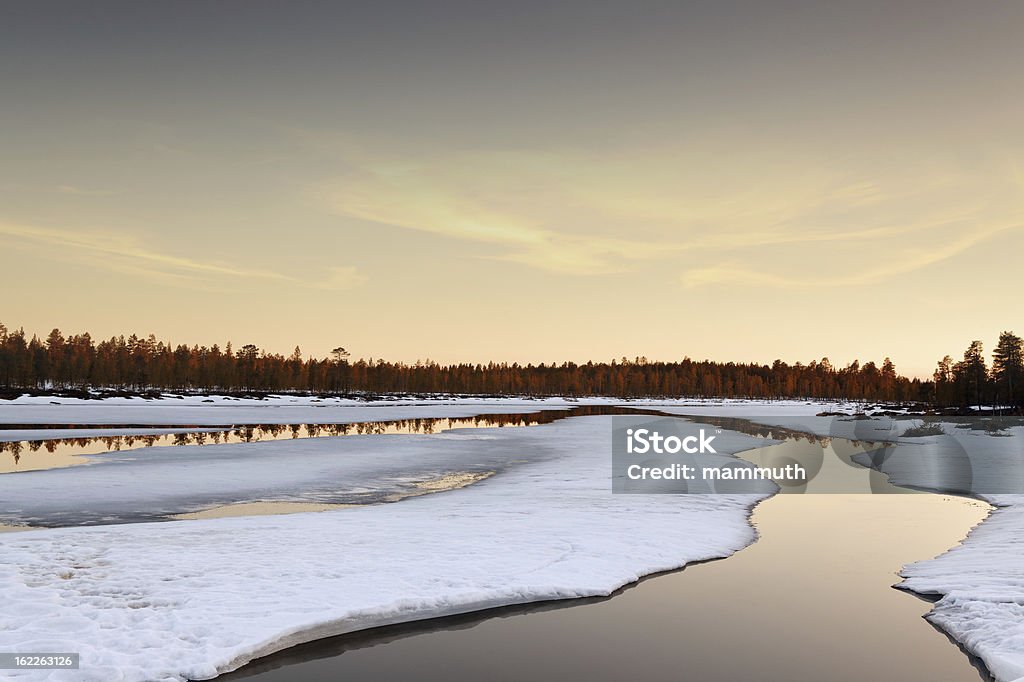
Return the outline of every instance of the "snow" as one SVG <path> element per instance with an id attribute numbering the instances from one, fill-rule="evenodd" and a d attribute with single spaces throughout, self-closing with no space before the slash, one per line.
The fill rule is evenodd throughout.
<path id="1" fill-rule="evenodd" d="M 77 525 L 150 520 L 216 506 L 256 500 L 328 503 L 363 503 L 381 501 L 410 490 L 416 483 L 457 472 L 499 472 L 561 456 L 562 442 L 535 438 L 527 450 L 505 437 L 522 429 L 497 429 L 456 429 L 433 435 L 394 434 L 290 439 L 277 441 L 134 450 L 82 456 L 92 462 L 89 466 L 36 471 L 0 476 L 0 522 L 11 524 Z M 145 481 L 159 481 L 159 486 L 140 484 Z M 65 496 L 54 491 L 74 491 Z"/>
<path id="2" fill-rule="evenodd" d="M 367 436 L 178 448 L 155 457 L 120 453 L 98 456 L 85 468 L 0 476 L 3 519 L 69 520 L 68 511 L 97 505 L 106 520 L 137 521 L 155 510 L 168 513 L 243 500 L 339 501 L 375 490 L 394 490 L 446 473 L 490 470 L 497 475 L 464 489 L 384 504 L 320 513 L 43 530 L 0 536 L 0 591 L 5 603 L 0 650 L 80 650 L 84 670 L 50 675 L 54 679 L 200 679 L 238 666 L 251 658 L 302 641 L 372 626 L 536 600 L 605 594 L 648 573 L 736 551 L 753 540 L 746 513 L 756 498 L 735 496 L 610 495 L 607 417 L 581 417 L 529 428 L 454 431 L 432 436 Z M 795 401 L 396 399 L 378 403 L 286 397 L 263 401 L 201 398 L 83 400 L 24 398 L 0 405 L 0 423 L 200 425 L 251 423 L 338 423 L 564 409 L 580 404 L 620 404 L 688 415 L 731 416 L 826 436 L 896 443 L 879 466 L 897 484 L 944 491 L 962 482 L 967 460 L 972 491 L 998 508 L 959 545 L 935 559 L 906 566 L 901 587 L 939 598 L 928 618 L 983 660 L 998 681 L 1024 680 L 1024 495 L 1017 495 L 1024 430 L 1009 429 L 1005 438 L 943 424 L 944 434 L 914 439 L 903 435 L 915 421 L 855 418 L 858 405 Z M 727 431 L 722 453 L 748 448 L 755 441 Z M 844 412 L 852 416 L 816 416 L 823 412 Z"/>
<path id="3" fill-rule="evenodd" d="M 963 543 L 935 559 L 910 565 L 901 572 L 906 580 L 899 586 L 919 593 L 941 596 L 927 617 L 982 660 L 998 682 L 1024 679 L 1024 495 L 1001 492 L 1022 490 L 1024 453 L 1024 427 L 1009 428 L 999 437 L 982 432 L 958 430 L 955 424 L 943 423 L 945 434 L 921 439 L 904 439 L 880 467 L 895 483 L 939 490 L 954 488 L 967 489 L 996 507 L 987 520 L 974 529 Z"/>
<path id="4" fill-rule="evenodd" d="M 352 461 L 367 478 L 406 468 L 425 456 L 436 467 L 497 466 L 498 474 L 470 487 L 401 501 L 328 512 L 43 530 L 0 536 L 0 592 L 4 605 L 0 651 L 80 651 L 82 670 L 50 672 L 53 680 L 159 680 L 207 679 L 256 657 L 307 640 L 375 626 L 532 601 L 606 595 L 644 575 L 734 553 L 756 537 L 746 518 L 759 497 L 750 495 L 612 495 L 610 477 L 611 417 L 577 417 L 541 426 L 451 432 L 437 436 L 378 436 L 310 439 L 299 452 L 283 450 L 295 442 L 279 441 L 246 445 L 253 454 L 240 453 L 235 445 L 205 446 L 216 476 L 204 470 L 193 471 L 193 484 L 230 472 L 244 479 L 252 467 L 264 478 L 277 452 L 276 477 L 295 469 L 311 475 L 324 462 Z M 167 485 L 165 470 L 116 457 L 108 464 L 36 473 L 51 482 L 50 497 L 77 496 L 84 491 L 71 476 L 109 469 L 134 471 L 134 485 L 156 494 Z M 720 453 L 735 453 L 761 441 L 727 431 L 715 442 Z M 707 464 L 722 462 L 726 455 L 707 455 Z M 8 671 L 37 680 L 43 673 Z M 29 481 L 29 473 L 0 477 Z"/>
<path id="5" fill-rule="evenodd" d="M 576 404 L 562 399 L 537 400 L 517 399 L 386 400 L 370 402 L 347 399 L 285 396 L 263 399 L 238 399 L 223 397 L 186 396 L 153 400 L 138 398 L 112 398 L 100 400 L 24 396 L 11 401 L 0 401 L 0 424 L 48 424 L 220 426 L 244 424 L 261 424 L 349 423 L 423 418 L 468 417 L 483 414 L 501 414 L 539 411 L 543 409 L 565 409 Z"/>
<path id="6" fill-rule="evenodd" d="M 348 423 L 421 418 L 468 417 L 486 414 L 530 413 L 545 410 L 563 410 L 585 405 L 619 405 L 633 407 L 668 407 L 682 413 L 706 411 L 710 414 L 740 416 L 755 414 L 804 417 L 828 410 L 851 409 L 846 403 L 787 400 L 773 401 L 756 401 L 729 399 L 624 400 L 604 397 L 560 398 L 394 398 L 369 401 L 340 398 L 319 398 L 312 396 L 273 396 L 262 399 L 219 396 L 168 396 L 159 399 L 131 398 L 108 398 L 97 400 L 43 396 L 24 396 L 8 401 L 0 401 L 0 424 L 103 424 L 220 426 L 243 424 Z"/>
<path id="7" fill-rule="evenodd" d="M 900 586 L 924 594 L 942 595 L 927 617 L 984 661 L 994 677 L 1001 682 L 1024 679 L 1024 499 L 1020 496 L 996 496 L 991 502 L 999 505 L 987 520 L 973 530 L 965 542 L 934 560 L 913 564 L 903 569 L 904 582 Z"/>

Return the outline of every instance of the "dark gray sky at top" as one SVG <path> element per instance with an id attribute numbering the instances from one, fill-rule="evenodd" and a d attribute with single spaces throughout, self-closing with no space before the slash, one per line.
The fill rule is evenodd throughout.
<path id="1" fill-rule="evenodd" d="M 0 61 L 5 117 L 31 128 L 71 117 L 96 116 L 221 126 L 241 116 L 292 125 L 350 127 L 381 133 L 449 135 L 467 141 L 499 135 L 513 142 L 545 135 L 597 135 L 632 128 L 656 136 L 691 118 L 786 118 L 801 126 L 825 116 L 869 115 L 880 106 L 900 111 L 962 105 L 967 95 L 998 98 L 1000 84 L 1009 91 L 1018 77 L 1023 4 L 1008 2 L 716 2 L 617 3 L 451 2 L 302 3 L 298 2 L 38 2 L 6 4 L 0 24 Z M 960 97 L 951 103 L 942 95 L 955 86 Z"/>

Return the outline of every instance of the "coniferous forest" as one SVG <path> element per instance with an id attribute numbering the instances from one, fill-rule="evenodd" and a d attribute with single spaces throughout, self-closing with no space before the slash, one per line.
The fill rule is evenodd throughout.
<path id="1" fill-rule="evenodd" d="M 654 362 L 642 357 L 607 362 L 532 364 L 503 363 L 442 365 L 428 360 L 411 364 L 371 359 L 352 360 L 346 350 L 339 346 L 326 358 L 304 357 L 298 346 L 290 356 L 266 352 L 254 345 L 172 345 L 152 336 L 120 336 L 97 342 L 89 333 L 66 335 L 56 328 L 44 339 L 0 325 L 0 385 L 9 394 L 14 390 L 112 389 L 129 391 L 266 392 L 307 392 L 321 394 L 462 394 L 547 396 L 692 397 L 838 399 L 927 403 L 945 408 L 975 405 L 1024 406 L 1024 343 L 1018 335 L 1003 331 L 988 363 L 981 341 L 972 341 L 959 361 L 947 356 L 940 360 L 930 381 L 901 376 L 888 357 L 880 364 L 855 361 L 844 367 L 834 366 L 827 357 L 804 364 L 776 361 L 772 364 L 696 361 Z"/>

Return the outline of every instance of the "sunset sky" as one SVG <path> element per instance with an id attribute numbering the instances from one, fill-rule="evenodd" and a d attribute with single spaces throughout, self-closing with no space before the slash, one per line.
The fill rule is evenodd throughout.
<path id="1" fill-rule="evenodd" d="M 455 2 L 425 3 L 97 2 L 6 3 L 0 13 L 0 243 L 3 275 L 0 321 L 44 336 L 52 327 L 99 336 L 151 332 L 174 343 L 249 343 L 287 355 L 296 344 L 316 356 L 344 344 L 355 356 L 450 361 L 585 361 L 637 356 L 752 361 L 831 359 L 836 364 L 891 356 L 903 373 L 927 375 L 942 354 L 960 354 L 973 337 L 992 345 L 1003 328 L 1024 333 L 1024 87 L 1024 3 L 947 1 L 571 3 Z"/>

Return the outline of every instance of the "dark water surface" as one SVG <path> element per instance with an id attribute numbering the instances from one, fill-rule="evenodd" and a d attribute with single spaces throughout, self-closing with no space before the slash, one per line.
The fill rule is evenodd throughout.
<path id="1" fill-rule="evenodd" d="M 549 410 L 533 413 L 488 414 L 471 417 L 423 418 L 345 423 L 277 424 L 249 424 L 219 427 L 127 425 L 80 425 L 20 424 L 3 425 L 0 435 L 6 430 L 73 430 L 82 432 L 72 437 L 44 438 L 29 440 L 0 441 L 0 473 L 57 468 L 89 463 L 86 455 L 154 447 L 248 443 L 306 438 L 365 435 L 402 434 L 430 434 L 457 428 L 519 427 L 547 423 L 584 411 L 588 412 L 591 408 L 577 408 L 573 410 Z M 89 435 L 91 430 L 126 432 L 118 435 Z"/>

